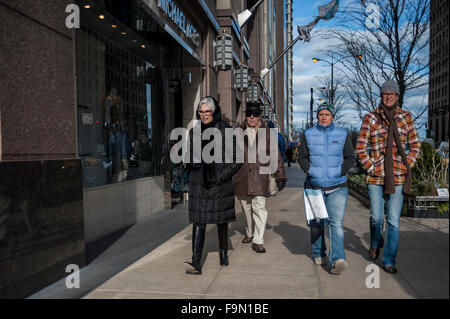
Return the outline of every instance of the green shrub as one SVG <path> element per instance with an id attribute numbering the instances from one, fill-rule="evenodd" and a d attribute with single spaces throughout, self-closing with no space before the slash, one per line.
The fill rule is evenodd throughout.
<path id="1" fill-rule="evenodd" d="M 411 193 L 415 195 L 428 196 L 437 196 L 436 186 L 443 188 L 448 188 L 448 176 L 449 168 L 448 163 L 445 159 L 441 158 L 432 145 L 425 142 L 421 144 L 421 152 L 420 156 L 412 170 L 412 175 L 413 184 Z"/>
<path id="2" fill-rule="evenodd" d="M 437 209 L 438 212 L 442 215 L 449 212 L 449 204 L 447 201 L 446 203 L 442 203 L 438 204 Z"/>
<path id="3" fill-rule="evenodd" d="M 350 174 L 348 177 L 350 180 L 362 186 L 366 186 L 366 181 L 365 183 L 366 175 L 364 174 Z"/>

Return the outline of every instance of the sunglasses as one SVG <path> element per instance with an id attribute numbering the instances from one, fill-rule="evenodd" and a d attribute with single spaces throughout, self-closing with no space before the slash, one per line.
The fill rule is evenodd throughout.
<path id="1" fill-rule="evenodd" d="M 258 112 L 246 112 L 246 117 L 251 117 L 251 116 L 255 117 L 255 118 L 260 116 L 262 114 Z"/>

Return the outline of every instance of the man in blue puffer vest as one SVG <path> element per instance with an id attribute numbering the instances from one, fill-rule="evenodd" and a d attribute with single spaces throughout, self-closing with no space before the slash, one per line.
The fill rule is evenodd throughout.
<path id="1" fill-rule="evenodd" d="M 335 126 L 333 122 L 334 118 L 334 109 L 330 104 L 324 103 L 319 106 L 317 113 L 318 124 L 304 131 L 301 141 L 298 160 L 301 167 L 307 174 L 304 188 L 321 189 L 329 217 L 329 230 L 330 248 L 329 257 L 327 263 L 324 230 L 324 224 L 316 221 L 311 227 L 311 241 L 314 261 L 316 265 L 328 265 L 331 273 L 339 275 L 347 266 L 344 244 L 343 222 L 348 196 L 347 178 L 346 174 L 356 161 L 350 137 L 346 129 Z"/>

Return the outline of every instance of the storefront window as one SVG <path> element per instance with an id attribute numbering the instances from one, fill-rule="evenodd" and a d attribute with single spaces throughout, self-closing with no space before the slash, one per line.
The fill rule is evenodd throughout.
<path id="1" fill-rule="evenodd" d="M 154 145 L 152 127 L 152 111 L 155 107 L 156 85 L 150 75 L 154 67 L 150 61 L 127 50 L 120 42 L 109 38 L 87 28 L 77 30 L 76 39 L 77 90 L 78 108 L 78 152 L 83 164 L 83 184 L 84 188 L 94 187 L 123 182 L 155 175 L 155 167 L 156 159 L 153 151 Z"/>

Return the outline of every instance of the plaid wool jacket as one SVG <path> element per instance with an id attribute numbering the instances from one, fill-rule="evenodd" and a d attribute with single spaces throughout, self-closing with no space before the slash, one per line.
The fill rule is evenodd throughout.
<path id="1" fill-rule="evenodd" d="M 384 185 L 384 178 L 385 174 L 384 163 L 384 155 L 386 151 L 388 132 L 388 121 L 381 107 L 378 107 L 375 111 L 365 115 L 357 141 L 356 151 L 359 161 L 367 172 L 366 183 L 369 184 Z M 399 136 L 406 154 L 408 162 L 412 169 L 420 153 L 420 144 L 418 136 L 411 114 L 407 111 L 397 107 L 395 114 L 395 118 L 397 122 Z M 407 172 L 407 167 L 403 162 L 400 154 L 397 150 L 396 144 L 394 139 L 393 144 L 394 176 L 395 184 L 400 185 L 404 184 Z M 381 124 L 374 114 L 375 112 L 379 114 L 383 120 Z"/>

